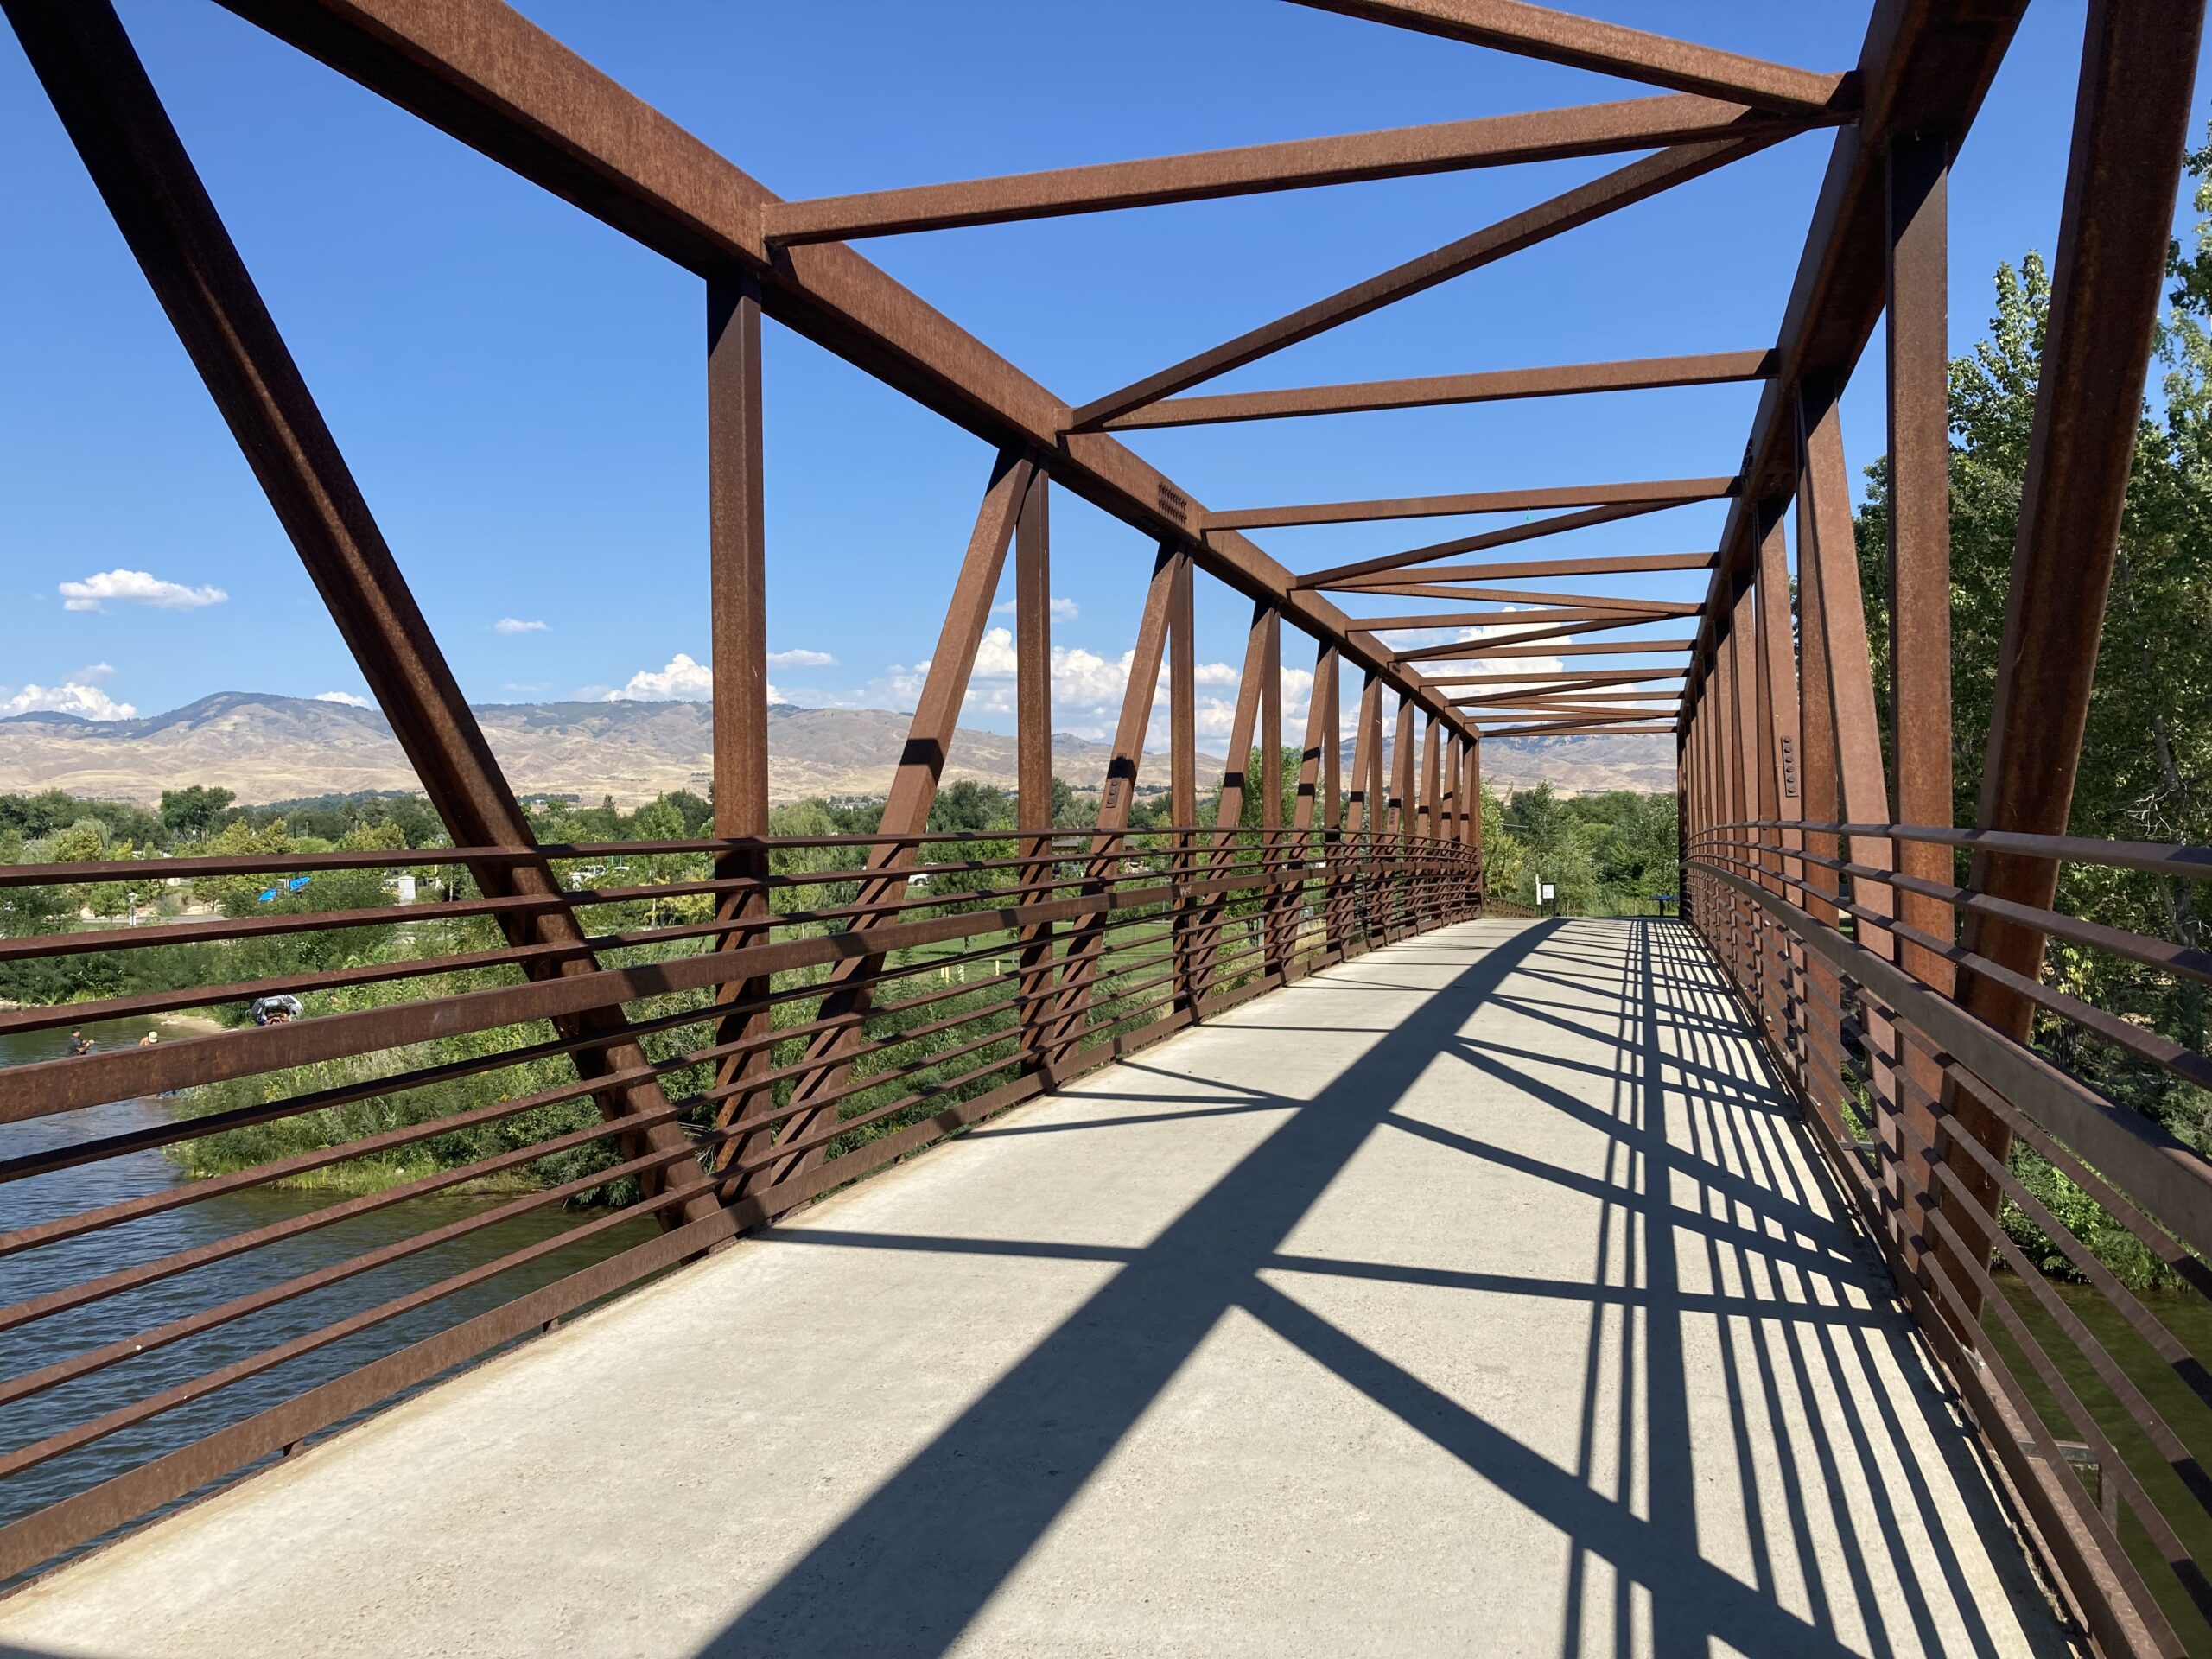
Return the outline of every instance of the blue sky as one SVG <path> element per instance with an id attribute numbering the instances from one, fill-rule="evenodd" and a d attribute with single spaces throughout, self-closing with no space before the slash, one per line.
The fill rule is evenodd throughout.
<path id="1" fill-rule="evenodd" d="M 125 0 L 124 17 L 469 696 L 485 702 L 702 690 L 708 654 L 701 283 L 202 0 Z M 784 195 L 798 197 L 1642 95 L 1627 84 L 1262 0 L 1131 0 L 1041 7 L 1021 0 L 821 0 L 811 5 L 525 0 L 522 10 Z M 360 696 L 365 688 L 11 41 L 0 34 L 0 208 L 12 251 L 0 271 L 0 706 L 159 712 L 220 689 Z M 1085 399 L 1620 163 L 1604 158 L 870 241 L 862 251 L 1072 403 Z M 1761 346 L 1773 342 L 1830 140 L 1815 133 L 1249 367 L 1208 391 Z M 791 701 L 909 707 L 991 459 L 979 442 L 771 324 L 766 368 L 771 681 Z M 1740 385 L 1154 432 L 1135 444 L 1210 506 L 1727 474 L 1742 451 L 1757 388 Z M 2037 0 L 1953 175 L 1952 338 L 1962 351 L 1983 333 L 1997 262 L 2054 246 L 2085 4 Z M 1054 500 L 1059 728 L 1095 733 L 1110 722 L 1152 549 L 1139 535 L 1062 493 Z M 1587 12 L 1818 69 L 1855 60 L 1865 4 L 1588 0 Z M 1489 526 L 1465 519 L 1262 531 L 1255 538 L 1295 569 L 1336 563 Z M 1719 506 L 1679 509 L 1542 543 L 1543 552 L 1709 550 Z M 1198 617 L 1208 730 L 1223 724 L 1246 605 L 1201 579 Z M 1853 472 L 1883 448 L 1879 335 L 1845 403 Z M 999 642 L 987 645 L 969 721 L 1011 728 Z M 1702 576 L 1660 576 L 1643 591 L 1701 598 Z"/>

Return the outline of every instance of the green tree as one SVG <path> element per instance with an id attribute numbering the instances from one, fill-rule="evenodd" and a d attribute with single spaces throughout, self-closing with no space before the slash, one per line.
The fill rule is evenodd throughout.
<path id="1" fill-rule="evenodd" d="M 235 799 L 234 792 L 227 789 L 197 785 L 162 792 L 159 812 L 163 824 L 180 839 L 197 841 L 208 836 Z"/>

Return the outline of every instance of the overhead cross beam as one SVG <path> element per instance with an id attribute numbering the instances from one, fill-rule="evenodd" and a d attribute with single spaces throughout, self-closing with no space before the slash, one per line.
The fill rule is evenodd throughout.
<path id="1" fill-rule="evenodd" d="M 1471 660 L 1525 657 L 1560 657 L 1573 655 L 1599 655 L 1624 656 L 1688 650 L 1694 642 L 1686 639 L 1643 641 L 1552 641 L 1538 645 L 1492 645 L 1475 640 L 1453 649 L 1450 655 Z M 1425 677 L 1430 684 L 1439 683 L 1435 678 Z"/>
<path id="2" fill-rule="evenodd" d="M 1776 110 L 1806 115 L 1847 116 L 1857 106 L 1857 76 L 1803 70 L 1511 0 L 1296 0 L 1312 8 L 1649 84 L 1729 98 Z"/>
<path id="3" fill-rule="evenodd" d="M 1767 148 L 1784 136 L 1763 115 L 1745 116 L 1743 136 L 1670 148 L 1622 168 L 1173 365 L 1072 411 L 1065 425 L 1071 432 L 1096 431 L 1105 423 L 1543 241 Z"/>
<path id="4" fill-rule="evenodd" d="M 1656 509 L 1664 506 L 1727 497 L 1734 493 L 1738 482 L 1732 476 L 1483 492 L 1449 495 L 1291 505 L 1214 511 L 1205 514 L 1203 527 L 1207 531 L 1349 523 L 1577 507 Z M 1300 578 L 1302 586 L 1319 579 Z"/>
<path id="5" fill-rule="evenodd" d="M 784 246 L 976 226 L 1637 150 L 1745 135 L 1766 124 L 1783 136 L 1805 127 L 1806 119 L 1750 110 L 1743 104 L 1692 95 L 1675 95 L 1536 111 L 765 205 L 761 229 L 769 245 Z"/>
<path id="6" fill-rule="evenodd" d="M 1521 578 L 1709 569 L 1717 556 L 1712 553 L 1695 553 L 1616 556 L 1551 561 L 1526 561 L 1423 569 L 1417 574 L 1421 585 Z M 1395 592 L 1401 582 L 1390 570 L 1321 582 L 1311 577 L 1300 578 L 1300 586 L 1325 587 L 1345 592 Z"/>
<path id="7" fill-rule="evenodd" d="M 1560 736 L 1604 735 L 1670 735 L 1673 728 L 1670 724 L 1625 725 L 1616 723 L 1585 725 L 1570 723 L 1563 725 L 1544 724 L 1509 727 L 1485 730 L 1482 735 L 1491 738 L 1504 738 L 1540 735 Z"/>
<path id="8" fill-rule="evenodd" d="M 1466 656 L 1487 645 L 1516 646 L 1539 641 L 1646 625 L 1662 619 L 1641 615 L 1586 615 L 1578 620 L 1569 620 L 1485 639 L 1464 640 L 1407 649 L 1394 649 L 1375 639 L 1375 634 L 1364 623 L 1354 622 L 1351 628 L 1363 639 L 1375 640 L 1375 648 L 1396 665 L 1430 658 Z M 1533 610 L 1489 613 L 1506 624 L 1522 624 L 1541 614 Z M 1636 642 L 1628 642 L 1622 650 L 1642 649 Z"/>
<path id="9" fill-rule="evenodd" d="M 1163 399 L 1103 423 L 1103 430 L 1114 431 L 1253 421 L 1616 391 L 1736 383 L 1769 378 L 1775 372 L 1777 353 L 1765 350 L 1667 357 Z"/>
<path id="10" fill-rule="evenodd" d="M 1539 591 L 1474 586 L 1449 586 L 1425 584 L 1400 584 L 1397 588 L 1361 590 L 1389 596 L 1409 588 L 1420 588 L 1427 595 L 1466 601 L 1554 607 L 1573 607 L 1602 611 L 1634 611 L 1653 615 L 1695 616 L 1701 607 L 1696 601 L 1667 601 L 1637 597 L 1543 593 Z"/>
<path id="11" fill-rule="evenodd" d="M 1485 612 L 1440 613 L 1432 616 L 1411 615 L 1355 619 L 1353 626 L 1363 632 L 1376 634 L 1448 627 L 1479 627 L 1517 621 L 1537 622 L 1611 622 L 1618 626 L 1664 620 L 1669 613 L 1656 608 L 1632 612 L 1592 607 L 1573 607 Z"/>
<path id="12" fill-rule="evenodd" d="M 1341 579 L 1380 574 L 1462 554 L 1484 551 L 1653 512 L 1705 497 L 1663 499 L 1613 503 L 1433 543 L 1327 569 L 1294 579 L 1299 588 L 1318 589 L 1334 586 Z"/>

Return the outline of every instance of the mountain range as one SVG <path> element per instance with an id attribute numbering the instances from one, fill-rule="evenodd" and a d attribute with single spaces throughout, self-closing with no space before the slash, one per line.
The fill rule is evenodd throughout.
<path id="1" fill-rule="evenodd" d="M 0 791 L 62 790 L 79 796 L 156 804 L 162 791 L 194 784 L 226 786 L 247 804 L 359 791 L 412 791 L 419 786 L 385 717 L 371 708 L 272 695 L 223 691 L 158 716 L 104 721 L 46 711 L 0 718 Z M 709 705 L 685 702 L 566 702 L 479 705 L 474 709 L 498 759 L 518 791 L 637 804 L 677 788 L 706 793 L 712 736 Z M 909 715 L 886 710 L 776 706 L 769 710 L 770 798 L 779 804 L 815 796 L 876 796 L 887 791 L 906 741 Z M 1548 779 L 1567 791 L 1674 787 L 1672 746 L 1660 736 L 1501 741 L 1484 746 L 1485 778 L 1505 786 Z M 1007 734 L 959 728 L 944 774 L 1012 789 L 1016 779 L 1016 740 Z M 1109 745 L 1064 733 L 1053 736 L 1054 771 L 1077 789 L 1095 789 L 1109 760 Z M 1197 759 L 1201 790 L 1217 785 L 1224 762 L 1202 752 Z M 1166 756 L 1147 756 L 1144 782 L 1165 783 Z"/>

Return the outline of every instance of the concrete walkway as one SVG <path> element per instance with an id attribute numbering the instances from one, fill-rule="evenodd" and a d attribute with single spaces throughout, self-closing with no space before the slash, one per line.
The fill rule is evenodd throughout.
<path id="1" fill-rule="evenodd" d="M 2018 1655 L 2065 1652 L 1975 1462 L 1891 1304 L 1679 923 L 1493 921 L 1459 925 L 1339 967 L 1116 1066 L 423 1396 L 0 1604 L 0 1649 L 73 1656 L 645 1656 L 1483 1654 Z"/>

